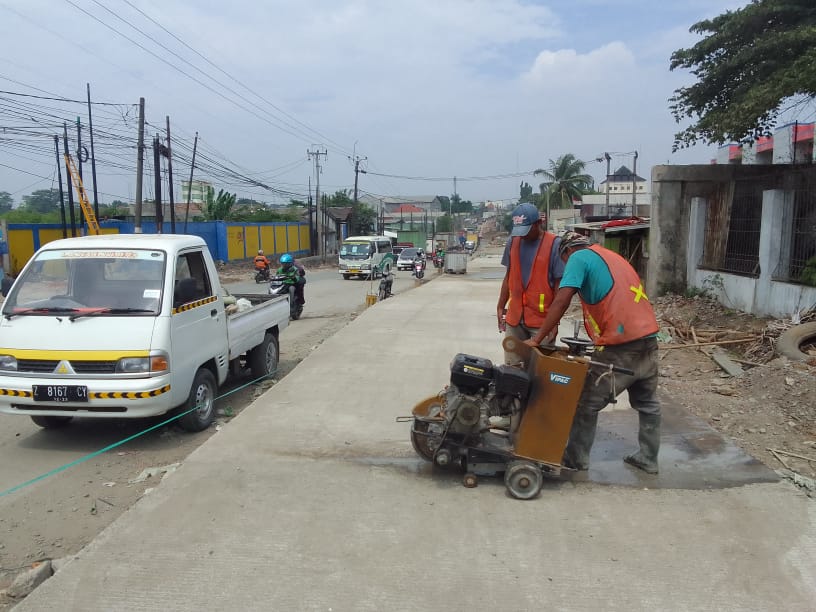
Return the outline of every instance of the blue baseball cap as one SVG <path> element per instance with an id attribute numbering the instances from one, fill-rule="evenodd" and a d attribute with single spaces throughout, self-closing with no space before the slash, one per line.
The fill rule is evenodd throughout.
<path id="1" fill-rule="evenodd" d="M 540 220 L 539 210 L 532 204 L 528 203 L 524 203 L 516 207 L 513 211 L 511 216 L 513 224 L 511 232 L 511 237 L 516 236 L 523 237 L 527 235 L 534 224 Z"/>

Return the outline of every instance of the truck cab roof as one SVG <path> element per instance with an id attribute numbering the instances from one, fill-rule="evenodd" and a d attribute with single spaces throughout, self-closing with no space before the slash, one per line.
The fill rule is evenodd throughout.
<path id="1" fill-rule="evenodd" d="M 83 249 L 92 248 L 107 249 L 111 248 L 152 249 L 175 252 L 188 248 L 206 246 L 205 240 L 197 236 L 181 234 L 106 234 L 101 235 L 67 238 L 50 242 L 43 246 L 44 249 Z"/>

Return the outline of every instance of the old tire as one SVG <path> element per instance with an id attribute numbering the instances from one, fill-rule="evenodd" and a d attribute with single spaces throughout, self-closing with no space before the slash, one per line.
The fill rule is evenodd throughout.
<path id="1" fill-rule="evenodd" d="M 56 416 L 36 415 L 32 415 L 31 420 L 40 427 L 46 429 L 57 429 L 65 427 L 72 421 L 73 417 L 69 416 Z"/>
<path id="2" fill-rule="evenodd" d="M 783 333 L 778 339 L 776 345 L 776 352 L 792 360 L 805 361 L 814 357 L 802 351 L 802 345 L 809 341 L 816 343 L 816 322 L 812 322 L 794 326 Z"/>
<path id="3" fill-rule="evenodd" d="M 249 356 L 249 363 L 253 377 L 257 378 L 274 375 L 278 369 L 279 353 L 279 347 L 277 338 L 272 333 L 266 333 L 263 342 L 251 350 Z"/>
<path id="4" fill-rule="evenodd" d="M 215 401 L 217 390 L 217 382 L 211 371 L 205 368 L 199 368 L 195 375 L 188 398 L 181 410 L 183 416 L 179 418 L 179 425 L 184 429 L 191 432 L 197 432 L 206 429 L 213 421 L 215 414 Z"/>

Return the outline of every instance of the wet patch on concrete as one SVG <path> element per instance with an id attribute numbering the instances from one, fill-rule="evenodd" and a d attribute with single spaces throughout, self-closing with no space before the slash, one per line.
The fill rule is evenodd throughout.
<path id="1" fill-rule="evenodd" d="M 666 398 L 662 398 L 663 416 L 659 475 L 649 475 L 624 463 L 622 458 L 637 450 L 638 415 L 635 410 L 602 412 L 588 472 L 562 472 L 561 477 L 548 482 L 589 482 L 600 484 L 641 488 L 706 490 L 742 486 L 747 484 L 779 481 L 776 473 L 725 438 L 701 420 Z M 424 477 L 434 476 L 434 480 L 449 479 L 451 483 L 459 483 L 462 475 L 459 470 L 439 470 L 420 458 L 410 456 L 395 458 L 376 457 L 355 458 L 362 463 L 394 468 Z M 482 477 L 481 482 L 495 482 L 503 487 L 503 479 L 499 476 L 494 478 Z"/>
<path id="2" fill-rule="evenodd" d="M 696 489 L 700 490 L 733 487 L 762 482 L 775 482 L 779 479 L 772 470 L 711 428 L 703 421 L 687 412 L 672 402 L 662 398 L 663 420 L 659 459 L 660 471 L 659 475 L 649 475 L 622 462 L 623 457 L 637 450 L 638 417 L 634 410 L 601 414 L 595 444 L 592 451 L 589 472 L 572 474 L 570 480 L 646 488 Z"/>

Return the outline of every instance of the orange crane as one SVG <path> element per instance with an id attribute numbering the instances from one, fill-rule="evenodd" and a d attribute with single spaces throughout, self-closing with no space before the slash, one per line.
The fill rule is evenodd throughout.
<path id="1" fill-rule="evenodd" d="M 91 234 L 100 235 L 100 228 L 92 206 L 89 201 L 80 176 L 76 167 L 70 155 L 66 153 L 64 156 L 67 168 L 74 186 L 79 198 L 81 208 Z"/>

